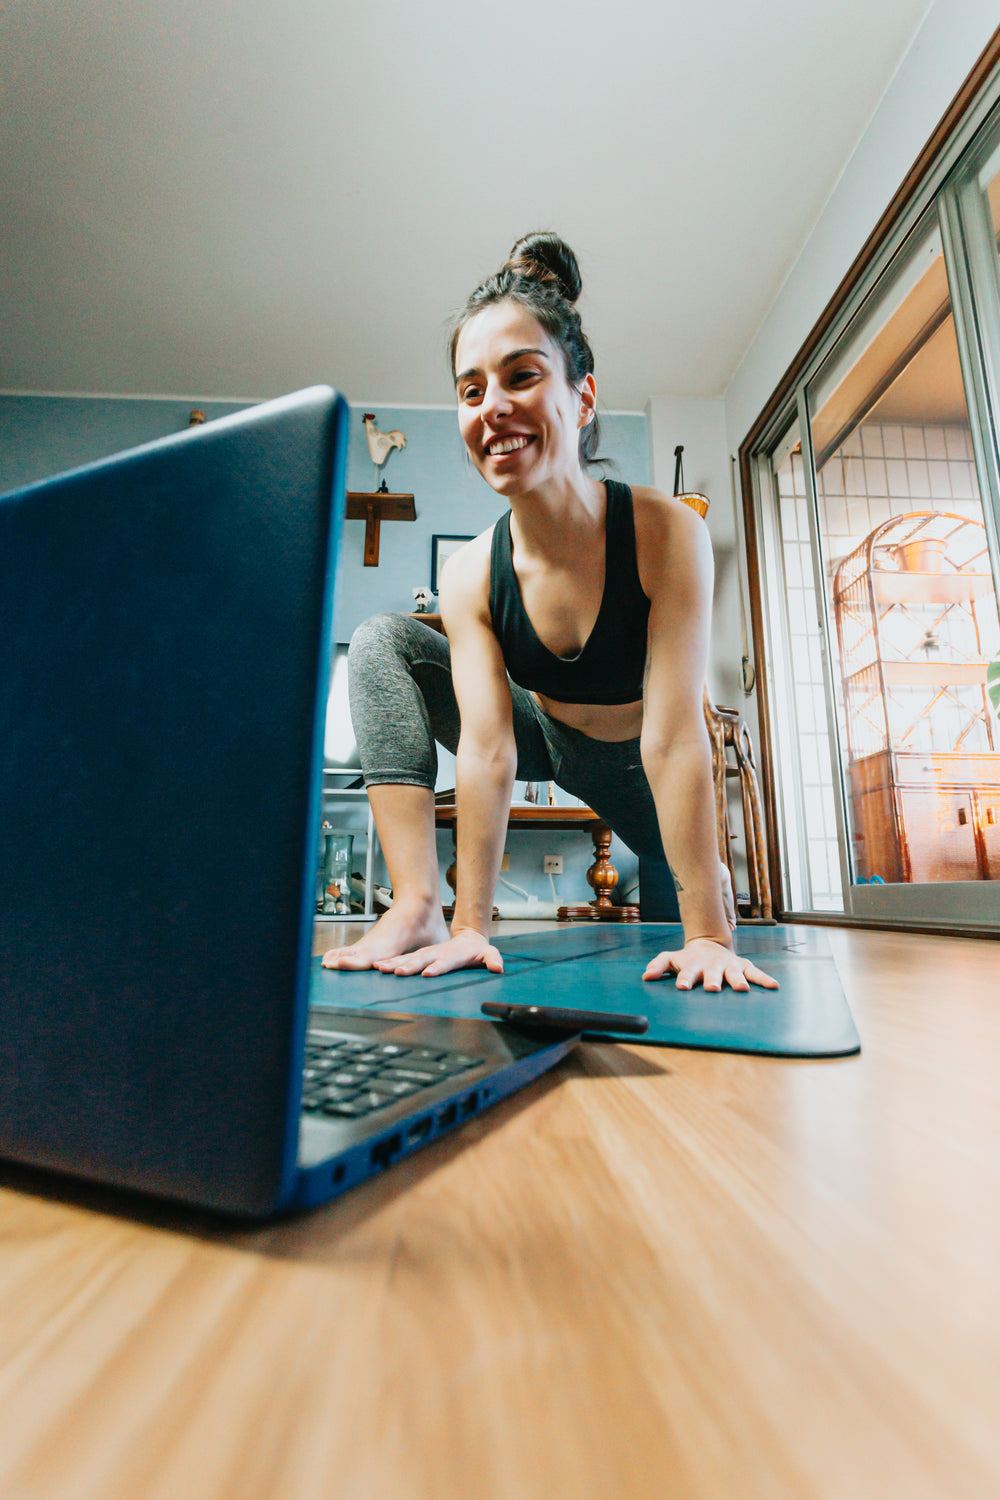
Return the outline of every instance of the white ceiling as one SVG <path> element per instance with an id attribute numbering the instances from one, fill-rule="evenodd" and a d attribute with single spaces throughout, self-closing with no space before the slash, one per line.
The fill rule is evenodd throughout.
<path id="1" fill-rule="evenodd" d="M 486 6 L 450 0 L 368 0 L 18 0 L 0 8 L 0 89 L 1 388 L 23 390 L 131 392 L 257 398 L 327 379 L 356 401 L 435 403 L 451 399 L 444 352 L 446 318 L 525 230 L 556 227 L 578 251 L 585 280 L 581 309 L 596 351 L 599 392 L 605 408 L 641 409 L 650 394 L 717 395 L 725 389 L 928 8 L 930 0 L 701 0 L 513 0 Z"/>

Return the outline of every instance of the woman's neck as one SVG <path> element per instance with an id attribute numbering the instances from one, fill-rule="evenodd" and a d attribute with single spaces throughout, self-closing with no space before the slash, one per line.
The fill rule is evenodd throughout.
<path id="1" fill-rule="evenodd" d="M 562 482 L 552 481 L 540 488 L 509 499 L 517 540 L 530 550 L 552 550 L 553 541 L 561 541 L 565 547 L 572 537 L 574 545 L 583 537 L 603 531 L 606 511 L 606 492 L 604 482 L 592 479 L 581 471 L 579 475 Z"/>

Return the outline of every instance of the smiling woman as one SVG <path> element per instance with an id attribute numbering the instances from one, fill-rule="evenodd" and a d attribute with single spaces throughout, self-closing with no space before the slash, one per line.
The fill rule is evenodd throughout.
<path id="1" fill-rule="evenodd" d="M 645 970 L 649 980 L 674 972 L 681 988 L 774 983 L 731 949 L 731 889 L 718 861 L 710 751 L 702 710 L 712 592 L 712 562 L 706 527 L 684 504 L 662 493 L 595 478 L 598 427 L 594 358 L 574 305 L 582 287 L 576 257 L 558 236 L 537 233 L 517 242 L 505 266 L 475 289 L 455 327 L 451 347 L 460 430 L 472 463 L 511 509 L 446 562 L 438 582 L 445 636 L 406 616 L 381 616 L 355 633 L 350 656 L 351 707 L 367 786 L 393 888 L 393 907 L 356 946 L 327 953 L 325 966 L 431 976 L 476 964 L 500 972 L 501 958 L 488 939 L 514 779 L 555 782 L 593 808 L 636 853 L 668 858 L 677 885 L 685 942 L 682 951 L 661 953 Z M 449 935 L 439 904 L 434 810 L 437 740 L 455 753 L 458 810 L 457 897 Z"/>
<path id="2" fill-rule="evenodd" d="M 574 305 L 583 289 L 576 257 L 557 235 L 537 232 L 517 241 L 504 267 L 475 288 L 453 332 L 450 347 L 451 362 L 461 405 L 475 405 L 479 389 L 475 370 L 458 370 L 458 343 L 469 321 L 487 309 L 512 302 L 521 307 L 548 336 L 547 347 L 512 349 L 505 355 L 505 365 L 516 365 L 522 356 L 548 359 L 557 349 L 565 366 L 566 379 L 572 387 L 583 387 L 589 379 L 592 393 L 596 393 L 593 380 L 595 363 L 593 353 Z M 586 424 L 579 430 L 579 455 L 584 467 L 596 463 L 601 431 L 595 405 L 591 404 Z M 525 383 L 531 375 L 514 373 L 512 383 Z M 525 323 L 525 337 L 531 339 L 531 326 Z"/>

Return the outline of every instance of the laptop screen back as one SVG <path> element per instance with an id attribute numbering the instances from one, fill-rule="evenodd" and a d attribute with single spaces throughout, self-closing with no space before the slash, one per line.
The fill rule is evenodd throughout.
<path id="1" fill-rule="evenodd" d="M 294 1169 L 297 1112 L 288 1103 L 301 1066 L 332 621 L 332 592 L 343 502 L 346 407 L 341 397 L 321 387 L 191 430 L 0 498 L 0 620 L 8 665 L 0 679 L 0 986 L 2 990 L 0 1155 L 236 1210 L 267 1211 Z"/>

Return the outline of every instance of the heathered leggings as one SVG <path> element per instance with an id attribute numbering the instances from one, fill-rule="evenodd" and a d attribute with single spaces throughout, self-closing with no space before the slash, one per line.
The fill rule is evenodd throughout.
<path id="1" fill-rule="evenodd" d="M 388 614 L 371 618 L 355 630 L 349 653 L 349 687 L 352 718 L 366 785 L 402 784 L 434 788 L 437 774 L 436 740 L 454 754 L 458 746 L 460 719 L 452 681 L 448 638 L 425 624 L 404 615 Z M 593 809 L 634 853 L 663 858 L 655 805 L 641 761 L 639 739 L 611 743 L 594 739 L 543 714 L 530 693 L 511 683 L 517 761 L 516 780 L 552 781 Z"/>

